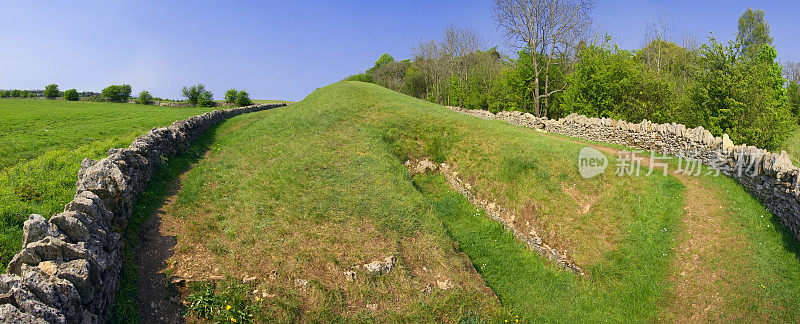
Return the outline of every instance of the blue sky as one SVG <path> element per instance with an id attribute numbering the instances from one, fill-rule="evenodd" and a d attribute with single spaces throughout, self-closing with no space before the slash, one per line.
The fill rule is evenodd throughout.
<path id="1" fill-rule="evenodd" d="M 109 84 L 129 83 L 136 92 L 147 90 L 159 97 L 179 98 L 181 86 L 202 82 L 219 98 L 229 88 L 247 89 L 253 98 L 299 100 L 315 89 L 370 67 L 381 53 L 388 52 L 398 59 L 411 57 L 411 47 L 420 40 L 438 37 L 449 24 L 472 27 L 482 35 L 487 46 L 503 45 L 505 41 L 497 30 L 491 14 L 492 0 L 458 1 L 127 1 L 120 0 L 74 1 L 0 0 L 0 88 L 42 89 L 46 83 L 58 83 L 61 89 L 99 90 Z M 800 61 L 799 1 L 604 1 L 600 0 L 593 14 L 599 29 L 612 35 L 623 48 L 631 49 L 640 47 L 647 22 L 667 13 L 676 37 L 689 32 L 702 42 L 711 31 L 722 41 L 731 39 L 736 31 L 736 19 L 748 7 L 765 8 L 780 59 Z"/>

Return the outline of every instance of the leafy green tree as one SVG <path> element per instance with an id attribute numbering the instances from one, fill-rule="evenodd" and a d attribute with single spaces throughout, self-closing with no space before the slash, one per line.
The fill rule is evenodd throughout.
<path id="1" fill-rule="evenodd" d="M 70 101 L 77 101 L 80 99 L 80 95 L 76 89 L 68 89 L 70 90 L 66 90 L 63 94 L 64 99 Z"/>
<path id="2" fill-rule="evenodd" d="M 56 84 L 51 84 L 46 86 L 44 91 L 43 94 L 46 98 L 50 99 L 54 99 L 60 97 L 60 92 L 58 89 L 58 85 Z"/>
<path id="3" fill-rule="evenodd" d="M 10 97 L 10 91 L 6 90 L 4 91 L 0 91 L 0 98 L 6 98 Z"/>
<path id="4" fill-rule="evenodd" d="M 735 42 L 737 51 L 739 56 L 746 56 L 751 59 L 754 58 L 761 53 L 764 45 L 773 45 L 773 39 L 770 33 L 770 27 L 765 17 L 765 12 L 760 9 L 755 10 L 749 7 L 740 17 L 738 21 L 738 33 Z"/>
<path id="5" fill-rule="evenodd" d="M 698 83 L 689 93 L 695 115 L 695 124 L 702 125 L 716 135 L 728 133 L 733 141 L 770 149 L 778 148 L 794 127 L 795 123 L 788 104 L 781 67 L 775 60 L 777 53 L 772 46 L 764 44 L 760 52 L 752 58 L 737 56 L 737 49 L 742 48 L 737 42 L 724 46 L 710 36 L 710 42 L 701 46 L 700 57 L 700 69 L 696 76 Z"/>
<path id="6" fill-rule="evenodd" d="M 150 105 L 154 103 L 154 99 L 152 95 L 147 91 L 141 91 L 136 100 L 137 105 L 138 104 L 145 105 Z"/>
<path id="7" fill-rule="evenodd" d="M 574 72 L 568 76 L 569 87 L 565 94 L 564 114 L 574 112 L 593 117 L 606 117 L 636 122 L 647 119 L 657 122 L 665 122 L 674 121 L 673 103 L 674 93 L 665 80 L 654 73 L 628 51 L 606 45 L 591 45 L 580 53 L 579 62 Z"/>
<path id="8" fill-rule="evenodd" d="M 216 103 L 213 99 L 213 95 L 211 91 L 206 91 L 202 92 L 198 101 L 198 105 L 202 107 L 215 107 Z"/>
<path id="9" fill-rule="evenodd" d="M 388 53 L 383 53 L 379 58 L 375 63 L 375 64 L 372 68 L 367 71 L 368 73 L 372 74 L 372 72 L 382 67 L 392 63 L 395 62 L 394 58 Z"/>
<path id="10" fill-rule="evenodd" d="M 236 105 L 240 107 L 252 105 L 253 104 L 247 92 L 243 90 L 240 90 L 236 95 Z"/>
<path id="11" fill-rule="evenodd" d="M 107 87 L 102 90 L 102 96 L 106 98 L 112 102 L 126 102 L 130 99 L 132 91 L 131 86 L 126 84 L 121 85 L 111 85 Z"/>
<path id="12" fill-rule="evenodd" d="M 182 96 L 186 98 L 188 103 L 193 106 L 213 107 L 213 94 L 205 88 L 204 84 L 197 84 L 190 87 L 183 86 L 182 91 Z"/>
<path id="13" fill-rule="evenodd" d="M 20 98 L 22 95 L 22 91 L 17 89 L 13 89 L 15 90 L 11 90 L 10 95 L 10 97 L 16 98 Z"/>
<path id="14" fill-rule="evenodd" d="M 237 100 L 237 95 L 238 93 L 236 89 L 230 89 L 226 91 L 225 96 L 226 103 L 235 103 Z"/>
<path id="15" fill-rule="evenodd" d="M 34 97 L 33 93 L 32 93 L 28 90 L 24 90 L 23 92 L 22 90 L 21 97 L 24 98 L 30 98 Z"/>

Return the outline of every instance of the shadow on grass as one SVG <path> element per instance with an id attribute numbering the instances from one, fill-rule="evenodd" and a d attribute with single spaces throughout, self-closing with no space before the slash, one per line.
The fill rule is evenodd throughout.
<path id="1" fill-rule="evenodd" d="M 186 172 L 196 163 L 201 160 L 215 139 L 220 123 L 204 131 L 202 135 L 192 143 L 186 152 L 170 159 L 155 171 L 151 180 L 144 191 L 138 195 L 133 212 L 128 221 L 128 226 L 124 235 L 123 254 L 123 262 L 118 289 L 109 322 L 114 323 L 142 323 L 142 315 L 139 310 L 140 296 L 139 288 L 142 277 L 139 271 L 139 254 L 142 247 L 151 245 L 142 243 L 142 232 L 151 226 L 157 226 L 161 223 L 158 219 L 150 220 L 165 204 L 167 200 L 178 188 L 180 175 Z M 157 258 L 164 262 L 172 253 L 171 249 L 176 243 L 174 238 L 166 237 L 150 238 L 165 244 L 161 244 L 162 251 L 157 251 Z M 166 276 L 159 273 L 154 274 L 160 276 L 166 281 Z M 177 292 L 172 289 L 173 296 L 177 297 Z"/>

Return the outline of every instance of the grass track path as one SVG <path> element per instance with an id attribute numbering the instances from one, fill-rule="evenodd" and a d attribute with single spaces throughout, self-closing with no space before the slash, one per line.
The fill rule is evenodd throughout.
<path id="1" fill-rule="evenodd" d="M 735 314 L 726 314 L 723 310 L 736 308 L 735 301 L 725 299 L 724 296 L 744 296 L 759 292 L 750 289 L 758 285 L 751 282 L 752 276 L 742 276 L 749 271 L 747 237 L 732 224 L 726 212 L 727 204 L 720 188 L 714 187 L 699 177 L 676 172 L 672 174 L 686 187 L 683 204 L 682 223 L 678 237 L 680 241 L 671 268 L 671 281 L 673 285 L 670 298 L 663 314 L 664 318 L 679 322 L 713 322 L 723 320 L 753 320 L 756 314 L 749 314 L 745 311 Z M 585 144 L 602 151 L 616 156 L 622 149 L 575 139 L 537 132 L 544 136 Z M 643 154 L 640 166 L 650 166 L 650 158 Z"/>

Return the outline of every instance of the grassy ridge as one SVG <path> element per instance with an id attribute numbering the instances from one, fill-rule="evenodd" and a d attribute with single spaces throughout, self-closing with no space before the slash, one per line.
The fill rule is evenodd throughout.
<path id="1" fill-rule="evenodd" d="M 15 99 L 2 99 L 0 103 L 0 190 L 0 269 L 4 269 L 14 252 L 19 249 L 21 242 L 21 225 L 29 214 L 37 213 L 48 217 L 63 210 L 63 206 L 73 198 L 80 162 L 85 158 L 99 159 L 105 156 L 110 148 L 126 147 L 137 136 L 152 128 L 165 126 L 176 120 L 186 118 L 210 110 L 206 108 L 168 108 L 127 104 Z"/>
<path id="2" fill-rule="evenodd" d="M 584 265 L 592 280 L 586 283 L 550 266 L 506 238 L 494 223 L 488 220 L 463 226 L 467 239 L 475 228 L 486 228 L 488 238 L 505 241 L 458 242 L 479 268 L 487 283 L 514 315 L 536 320 L 562 312 L 577 320 L 585 310 L 595 319 L 657 318 L 659 302 L 666 296 L 669 285 L 667 275 L 675 223 L 679 219 L 682 187 L 673 177 L 619 178 L 610 174 L 584 180 L 578 174 L 573 161 L 583 145 L 543 136 L 496 121 L 487 121 L 464 115 L 372 85 L 345 81 L 321 89 L 289 107 L 258 113 L 261 118 L 217 138 L 208 157 L 189 171 L 174 205 L 167 208 L 167 230 L 178 238 L 173 272 L 180 276 L 218 274 L 238 278 L 254 275 L 261 280 L 257 289 L 270 292 L 274 298 L 261 301 L 265 318 L 293 320 L 331 313 L 344 318 L 364 318 L 458 321 L 471 313 L 492 317 L 507 313 L 493 305 L 482 292 L 483 279 L 474 277 L 460 265 L 462 257 L 450 244 L 449 227 L 442 227 L 442 210 L 415 187 L 402 164 L 407 158 L 426 157 L 452 164 L 481 197 L 492 199 L 515 211 L 519 227 L 538 226 L 546 238 Z M 375 278 L 360 271 L 358 283 L 347 283 L 341 272 L 390 254 L 399 257 L 399 272 Z M 315 288 L 298 288 L 295 279 L 309 279 Z M 301 315 L 280 309 L 289 299 Z M 436 298 L 419 292 L 431 284 Z M 438 290 L 439 282 L 450 282 L 452 289 Z M 377 304 L 377 314 L 364 310 L 368 304 Z M 564 311 L 575 301 L 581 306 L 572 311 Z"/>

